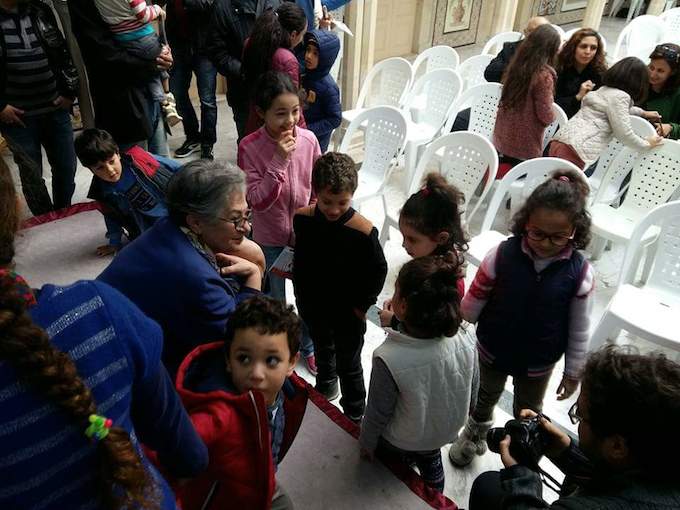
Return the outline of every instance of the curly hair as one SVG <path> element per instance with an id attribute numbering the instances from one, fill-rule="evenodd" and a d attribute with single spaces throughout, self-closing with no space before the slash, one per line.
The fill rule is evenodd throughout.
<path id="1" fill-rule="evenodd" d="M 626 57 L 616 63 L 604 73 L 602 80 L 602 85 L 608 87 L 620 89 L 630 95 L 635 104 L 642 104 L 647 100 L 649 85 L 649 73 L 647 65 L 636 57 Z"/>
<path id="2" fill-rule="evenodd" d="M 301 321 L 295 312 L 294 307 L 274 298 L 262 295 L 258 295 L 241 302 L 230 317 L 225 330 L 225 343 L 224 347 L 227 357 L 237 331 L 254 327 L 261 335 L 273 335 L 286 332 L 287 340 L 291 358 L 298 354 L 302 331 Z"/>
<path id="3" fill-rule="evenodd" d="M 396 282 L 396 288 L 400 298 L 405 299 L 406 305 L 405 317 L 401 317 L 407 331 L 422 338 L 435 338 L 443 336 L 451 337 L 456 334 L 461 323 L 460 308 L 460 297 L 457 290 L 456 282 L 459 275 L 457 263 L 448 255 L 442 256 L 427 256 L 414 259 L 405 264 L 399 272 Z"/>
<path id="4" fill-rule="evenodd" d="M 532 213 L 538 209 L 542 208 L 560 211 L 567 215 L 575 230 L 574 237 L 572 243 L 575 249 L 583 249 L 589 244 L 591 236 L 591 218 L 586 206 L 586 202 L 589 192 L 588 186 L 574 170 L 561 170 L 553 173 L 551 177 L 541 184 L 533 191 L 519 211 L 513 216 L 510 231 L 517 236 L 523 236 Z"/>
<path id="5" fill-rule="evenodd" d="M 588 66 L 601 76 L 607 69 L 607 65 L 605 59 L 605 52 L 600 34 L 595 30 L 588 28 L 583 28 L 576 31 L 564 45 L 558 55 L 556 68 L 558 75 L 566 70 L 575 67 L 575 54 L 578 47 L 582 40 L 587 37 L 595 37 L 598 45 L 597 51 Z"/>
<path id="6" fill-rule="evenodd" d="M 329 189 L 332 194 L 337 194 L 345 192 L 352 194 L 356 191 L 358 184 L 358 174 L 355 163 L 351 157 L 346 154 L 335 152 L 329 152 L 318 158 L 314 165 L 312 176 L 312 185 L 314 192 L 318 194 L 321 190 Z"/>
<path id="7" fill-rule="evenodd" d="M 680 456 L 680 442 L 673 440 L 680 426 L 680 365 L 668 359 L 660 352 L 642 356 L 635 347 L 610 345 L 590 355 L 586 364 L 583 377 L 583 391 L 586 398 L 586 412 L 588 424 L 596 436 L 603 438 L 619 433 L 625 440 L 631 456 L 642 475 L 656 482 L 671 482 L 677 484 L 680 480 L 677 469 L 677 460 Z"/>
<path id="8" fill-rule="evenodd" d="M 87 428 L 89 415 L 98 413 L 92 393 L 78 373 L 76 365 L 70 357 L 52 344 L 47 333 L 33 322 L 26 310 L 24 300 L 16 293 L 12 280 L 3 276 L 0 280 L 0 359 L 7 362 L 15 371 L 20 382 L 28 388 L 60 408 L 77 427 Z M 154 483 L 132 444 L 128 432 L 118 427 L 112 427 L 107 436 L 95 445 L 98 461 L 96 469 L 99 494 L 106 509 L 115 510 L 123 508 L 158 509 L 159 505 Z M 87 439 L 83 432 L 83 448 Z"/>
<path id="9" fill-rule="evenodd" d="M 527 100 L 534 76 L 547 66 L 552 66 L 561 43 L 560 35 L 550 24 L 540 26 L 533 31 L 529 35 L 519 46 L 502 76 L 503 87 L 500 102 L 501 107 L 510 110 L 517 108 Z"/>
<path id="10" fill-rule="evenodd" d="M 0 158 L 0 268 L 11 265 L 14 256 L 14 239 L 19 226 L 19 215 L 17 195 L 14 183 L 9 168 L 1 155 Z"/>
<path id="11" fill-rule="evenodd" d="M 459 260 L 459 265 L 463 264 L 462 255 L 468 248 L 468 240 L 462 225 L 460 206 L 466 201 L 464 195 L 453 185 L 447 182 L 443 175 L 433 172 L 426 175 L 423 181 L 423 187 L 408 198 L 401 210 L 399 219 L 407 224 L 417 231 L 433 239 L 441 232 L 448 232 L 448 241 L 438 247 L 432 255 L 443 255 L 449 252 L 453 254 L 454 258 Z"/>
<path id="12" fill-rule="evenodd" d="M 662 92 L 667 94 L 676 91 L 680 85 L 680 46 L 673 43 L 666 43 L 656 46 L 654 50 L 650 55 L 650 61 L 660 59 L 665 61 L 669 66 L 671 70 L 671 74 L 664 84 Z M 671 54 L 675 54 L 675 58 L 671 57 Z"/>
<path id="13" fill-rule="evenodd" d="M 307 19 L 302 8 L 293 2 L 283 2 L 276 10 L 268 9 L 257 18 L 243 52 L 242 67 L 244 78 L 248 86 L 252 86 L 260 76 L 271 69 L 274 53 L 280 48 L 291 48 L 292 42 L 292 32 L 303 32 L 307 26 Z"/>

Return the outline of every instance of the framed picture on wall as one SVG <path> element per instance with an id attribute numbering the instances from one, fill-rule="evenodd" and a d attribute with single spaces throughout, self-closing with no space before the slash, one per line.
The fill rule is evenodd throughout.
<path id="1" fill-rule="evenodd" d="M 540 16 L 547 16 L 554 15 L 556 11 L 557 7 L 558 0 L 540 0 L 537 13 Z"/>
<path id="2" fill-rule="evenodd" d="M 458 32 L 459 31 L 468 30 L 470 26 L 472 6 L 472 0 L 447 0 L 444 29 L 444 33 Z"/>
<path id="3" fill-rule="evenodd" d="M 436 0 L 435 23 L 433 37 L 433 45 L 442 44 L 452 46 L 458 46 L 475 43 L 476 39 L 479 22 L 482 0 Z"/>
<path id="4" fill-rule="evenodd" d="M 581 0 L 564 0 L 561 7 L 562 12 L 570 11 L 579 9 L 583 9 L 587 6 L 588 2 Z"/>

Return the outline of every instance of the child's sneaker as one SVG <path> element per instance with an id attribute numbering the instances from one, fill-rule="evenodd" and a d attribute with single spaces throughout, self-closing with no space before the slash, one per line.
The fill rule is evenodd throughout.
<path id="1" fill-rule="evenodd" d="M 314 354 L 305 357 L 305 362 L 308 370 L 312 375 L 316 377 L 318 371 Z"/>
<path id="2" fill-rule="evenodd" d="M 166 99 L 165 103 L 161 103 L 161 107 L 165 120 L 170 127 L 174 126 L 183 120 L 183 119 L 177 112 L 175 104 L 170 102 Z"/>

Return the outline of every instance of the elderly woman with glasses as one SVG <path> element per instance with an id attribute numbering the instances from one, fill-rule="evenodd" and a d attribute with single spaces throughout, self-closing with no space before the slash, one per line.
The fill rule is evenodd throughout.
<path id="1" fill-rule="evenodd" d="M 246 237 L 250 230 L 250 214 L 245 197 L 245 174 L 238 168 L 225 162 L 200 160 L 188 164 L 171 179 L 167 191 L 168 218 L 161 219 L 150 229 L 124 249 L 120 253 L 98 278 L 121 291 L 162 327 L 165 337 L 163 359 L 169 371 L 174 374 L 185 355 L 198 345 L 221 338 L 227 321 L 238 303 L 260 291 L 263 270 L 256 262 L 263 264 L 262 251 Z"/>
<path id="2" fill-rule="evenodd" d="M 644 108 L 650 113 L 658 113 L 660 119 L 649 118 L 653 123 L 656 119 L 655 126 L 659 135 L 671 139 L 680 139 L 680 46 L 670 43 L 666 43 L 656 47 L 650 56 L 649 71 L 649 94 Z"/>

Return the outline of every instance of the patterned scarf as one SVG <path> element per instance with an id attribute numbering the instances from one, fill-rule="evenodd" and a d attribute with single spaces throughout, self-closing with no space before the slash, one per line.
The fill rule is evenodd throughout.
<path id="1" fill-rule="evenodd" d="M 199 236 L 187 227 L 180 227 L 180 229 L 186 236 L 192 246 L 197 250 L 200 255 L 204 257 L 217 272 L 220 273 L 216 260 L 214 253 L 210 249 L 199 237 Z"/>
<path id="2" fill-rule="evenodd" d="M 15 271 L 7 268 L 3 269 L 0 268 L 0 278 L 3 282 L 3 287 L 8 286 L 14 290 L 24 302 L 28 308 L 37 304 L 37 302 L 33 291 L 24 278 L 16 273 Z"/>

